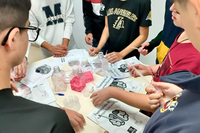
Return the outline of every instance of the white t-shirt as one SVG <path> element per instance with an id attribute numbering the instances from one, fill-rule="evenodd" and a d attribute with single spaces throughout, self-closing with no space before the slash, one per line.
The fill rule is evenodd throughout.
<path id="1" fill-rule="evenodd" d="M 29 16 L 29 20 L 32 26 L 35 26 L 40 28 L 41 30 L 38 38 L 35 43 L 41 46 L 41 44 L 45 41 L 50 44 L 54 46 L 59 45 L 57 44 L 62 44 L 63 38 L 71 39 L 69 44 L 68 49 L 69 50 L 73 49 L 78 47 L 77 46 L 74 39 L 72 35 L 73 29 L 73 23 L 75 22 L 74 15 L 73 3 L 72 0 L 31 0 L 32 5 Z M 53 55 L 51 52 L 46 49 L 42 47 L 41 48 L 44 58 L 49 57 Z"/>

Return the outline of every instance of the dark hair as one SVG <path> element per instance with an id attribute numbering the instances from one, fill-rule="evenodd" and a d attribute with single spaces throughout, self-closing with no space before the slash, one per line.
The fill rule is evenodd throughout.
<path id="1" fill-rule="evenodd" d="M 31 7 L 31 3 L 30 0 L 0 0 L 0 32 L 1 32 L 6 29 L 10 27 L 24 27 L 26 22 L 27 22 L 29 15 L 29 11 Z"/>

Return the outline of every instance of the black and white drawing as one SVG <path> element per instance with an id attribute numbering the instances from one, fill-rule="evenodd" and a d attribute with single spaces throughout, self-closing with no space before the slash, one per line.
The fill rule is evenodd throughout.
<path id="1" fill-rule="evenodd" d="M 119 81 L 115 80 L 111 83 L 110 87 L 111 86 L 120 88 L 124 90 L 128 87 L 127 86 L 125 82 L 121 81 L 117 80 Z"/>
<path id="2" fill-rule="evenodd" d="M 125 122 L 129 120 L 129 116 L 125 111 L 119 110 L 114 110 L 114 112 L 113 110 L 111 114 L 109 114 L 109 120 L 112 124 L 113 125 L 119 127 L 125 125 Z"/>
<path id="3" fill-rule="evenodd" d="M 51 67 L 45 64 L 36 68 L 35 72 L 38 73 L 42 74 L 42 75 L 50 73 L 51 69 Z"/>
<path id="4" fill-rule="evenodd" d="M 119 71 L 123 73 L 129 73 L 128 67 L 127 64 L 121 64 L 119 69 L 118 67 L 118 69 Z"/>
<path id="5" fill-rule="evenodd" d="M 130 127 L 127 131 L 129 132 L 127 133 L 136 133 L 137 131 L 138 130 L 133 127 L 131 125 Z"/>

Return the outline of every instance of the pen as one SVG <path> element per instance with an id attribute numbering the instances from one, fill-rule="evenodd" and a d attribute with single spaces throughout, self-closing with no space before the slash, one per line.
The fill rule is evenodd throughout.
<path id="1" fill-rule="evenodd" d="M 131 47 L 129 47 L 134 49 L 141 50 L 142 52 L 143 49 L 142 48 Z"/>
<path id="2" fill-rule="evenodd" d="M 64 94 L 60 93 L 55 93 L 55 95 L 62 96 L 64 96 Z"/>
<path id="3" fill-rule="evenodd" d="M 93 56 L 94 54 L 91 50 L 90 52 L 90 48 L 89 51 Z"/>

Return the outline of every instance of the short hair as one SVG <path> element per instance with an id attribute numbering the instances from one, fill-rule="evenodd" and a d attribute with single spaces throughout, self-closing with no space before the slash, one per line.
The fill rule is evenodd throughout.
<path id="1" fill-rule="evenodd" d="M 6 29 L 12 27 L 24 27 L 28 19 L 29 15 L 29 11 L 31 7 L 31 3 L 30 0 L 0 0 L 0 32 L 1 32 Z"/>

